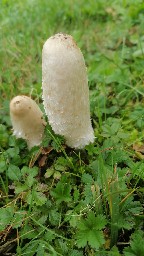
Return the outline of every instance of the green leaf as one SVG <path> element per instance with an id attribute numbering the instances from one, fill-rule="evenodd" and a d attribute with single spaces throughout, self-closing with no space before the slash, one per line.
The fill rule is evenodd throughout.
<path id="1" fill-rule="evenodd" d="M 27 222 L 27 225 L 22 226 L 20 231 L 20 235 L 21 235 L 23 239 L 32 239 L 36 237 L 37 236 L 37 232 L 36 229 L 31 226 L 31 223 L 30 226 Z"/>
<path id="2" fill-rule="evenodd" d="M 34 204 L 38 206 L 41 206 L 45 204 L 47 200 L 46 196 L 41 192 L 38 192 L 33 190 L 32 192 L 30 191 L 28 192 L 27 197 L 27 203 L 31 205 L 32 204 Z"/>
<path id="3" fill-rule="evenodd" d="M 21 173 L 19 167 L 18 167 L 14 165 L 10 165 L 7 171 L 7 174 L 9 178 L 10 179 L 14 181 L 19 181 L 21 177 Z"/>
<path id="4" fill-rule="evenodd" d="M 103 130 L 102 135 L 105 137 L 110 137 L 116 134 L 117 134 L 117 133 L 119 130 L 121 126 L 121 121 L 119 119 L 113 118 L 108 118 L 106 122 L 104 124 L 102 128 Z"/>
<path id="5" fill-rule="evenodd" d="M 89 212 L 88 215 L 87 219 L 81 219 L 78 225 L 78 231 L 76 235 L 76 238 L 78 247 L 85 247 L 87 244 L 88 243 L 92 248 L 99 249 L 101 245 L 103 245 L 105 242 L 104 236 L 102 231 L 100 230 L 105 227 L 106 223 L 106 220 L 104 216 L 103 215 L 99 215 L 95 217 L 95 215 L 93 212 Z"/>
<path id="6" fill-rule="evenodd" d="M 108 255 L 109 256 L 120 256 L 120 254 L 117 247 L 115 246 L 114 245 Z"/>
<path id="7" fill-rule="evenodd" d="M 58 209 L 53 209 L 49 211 L 49 220 L 52 225 L 58 225 L 60 221 L 61 217 L 61 214 L 56 210 Z"/>
<path id="8" fill-rule="evenodd" d="M 30 173 L 26 179 L 25 183 L 28 187 L 32 187 L 32 186 L 36 181 L 36 180 Z"/>
<path id="9" fill-rule="evenodd" d="M 10 148 L 6 151 L 11 158 L 13 158 L 19 154 L 19 148 L 17 147 L 13 148 Z"/>
<path id="10" fill-rule="evenodd" d="M 18 194 L 29 189 L 27 185 L 26 184 L 18 183 L 17 183 L 15 187 L 15 193 Z"/>
<path id="11" fill-rule="evenodd" d="M 6 126 L 2 124 L 0 124 L 0 146 L 4 147 L 8 144 L 8 140 L 9 136 L 6 130 Z"/>
<path id="12" fill-rule="evenodd" d="M 21 226 L 23 222 L 24 217 L 25 219 L 26 212 L 24 211 L 19 210 L 19 211 L 14 214 L 14 216 L 12 224 L 13 228 L 16 228 L 21 227 Z"/>
<path id="13" fill-rule="evenodd" d="M 92 204 L 94 200 L 92 192 L 91 186 L 92 185 L 89 184 L 85 185 L 83 195 L 84 193 L 84 201 L 86 205 L 88 204 Z"/>
<path id="14" fill-rule="evenodd" d="M 68 251 L 69 251 L 68 247 L 68 243 L 64 241 L 61 239 L 60 238 L 57 242 L 57 246 L 59 249 L 61 254 L 64 255 L 68 255 Z"/>
<path id="15" fill-rule="evenodd" d="M 69 254 L 69 256 L 83 256 L 83 252 L 82 252 L 79 250 L 72 250 Z"/>
<path id="16" fill-rule="evenodd" d="M 47 178 L 51 177 L 54 173 L 55 170 L 53 168 L 49 168 L 48 170 L 47 168 L 45 175 L 44 174 L 45 178 Z"/>
<path id="17" fill-rule="evenodd" d="M 55 178 L 53 179 L 59 180 L 61 177 L 61 173 L 59 171 L 55 171 L 53 177 Z"/>
<path id="18" fill-rule="evenodd" d="M 60 203 L 64 201 L 65 202 L 70 202 L 72 199 L 70 194 L 71 190 L 71 187 L 69 183 L 64 183 L 63 181 L 59 181 L 57 184 L 56 188 L 54 189 L 50 192 L 51 196 L 53 196 L 56 200 L 57 203 Z"/>
<path id="19" fill-rule="evenodd" d="M 76 212 L 72 212 L 71 216 L 69 216 L 69 222 L 71 227 L 76 228 L 79 220 L 79 217 Z"/>
<path id="20" fill-rule="evenodd" d="M 119 229 L 123 228 L 128 230 L 132 229 L 132 228 L 134 225 L 134 217 L 130 214 L 127 216 L 123 216 L 119 214 L 118 220 L 116 224 L 114 225 L 118 226 Z"/>
<path id="21" fill-rule="evenodd" d="M 86 184 L 92 184 L 93 183 L 93 179 L 91 175 L 87 173 L 84 173 L 82 176 L 82 182 L 84 182 Z"/>
<path id="22" fill-rule="evenodd" d="M 51 242 L 55 237 L 54 233 L 52 233 L 48 231 L 46 231 L 44 235 L 44 239 L 49 242 Z"/>
<path id="23" fill-rule="evenodd" d="M 136 232 L 131 235 L 130 246 L 124 249 L 124 256 L 136 256 L 134 255 L 143 256 L 144 254 L 144 232 L 143 232 L 140 230 L 136 231 L 134 231 Z"/>
<path id="24" fill-rule="evenodd" d="M 21 157 L 19 155 L 19 148 L 17 147 L 13 147 L 15 148 L 9 148 L 6 152 L 8 157 L 9 157 L 11 164 L 18 165 L 22 164 L 21 163 Z"/>
<path id="25" fill-rule="evenodd" d="M 0 211 L 0 231 L 3 231 L 7 225 L 9 225 L 13 219 L 14 212 L 14 208 L 12 206 L 5 208 L 1 208 Z"/>
<path id="26" fill-rule="evenodd" d="M 21 170 L 21 172 L 22 176 L 26 176 L 31 175 L 31 177 L 34 177 L 38 175 L 38 167 L 28 168 L 30 167 L 24 166 Z"/>
<path id="27" fill-rule="evenodd" d="M 79 189 L 75 188 L 74 189 L 74 193 L 73 194 L 75 204 L 79 199 L 80 195 Z"/>
<path id="28" fill-rule="evenodd" d="M 2 162 L 0 158 L 0 160 L 0 173 L 4 173 L 2 172 L 6 171 L 7 167 L 6 162 L 2 160 Z"/>
<path id="29" fill-rule="evenodd" d="M 87 237 L 82 230 L 79 230 L 77 234 L 76 235 L 76 239 L 78 248 L 82 248 L 86 246 L 89 239 L 88 234 L 87 233 Z"/>
<path id="30" fill-rule="evenodd" d="M 97 215 L 95 218 L 95 225 L 96 229 L 100 230 L 104 228 L 107 223 L 107 222 L 104 216 L 100 214 L 101 215 Z M 94 218 L 94 214 L 90 217 L 93 219 Z"/>
<path id="31" fill-rule="evenodd" d="M 41 243 L 39 245 L 37 249 L 37 253 L 36 256 L 43 256 L 41 255 L 45 256 L 46 255 L 45 252 L 45 245 L 42 240 Z"/>
<path id="32" fill-rule="evenodd" d="M 90 230 L 86 232 L 86 229 L 84 233 L 84 231 L 79 231 L 77 235 L 76 236 L 78 248 L 84 247 L 88 244 L 87 243 L 91 246 L 91 248 L 99 249 L 105 242 L 104 236 L 102 231 L 95 230 L 91 230 L 90 232 Z"/>
<path id="33" fill-rule="evenodd" d="M 30 256 L 34 256 L 36 251 L 37 251 L 37 249 L 39 245 L 39 240 L 35 239 L 37 240 L 33 240 L 32 242 L 29 242 L 29 244 L 25 244 L 27 245 L 22 248 L 22 253 L 23 251 L 25 255 Z"/>

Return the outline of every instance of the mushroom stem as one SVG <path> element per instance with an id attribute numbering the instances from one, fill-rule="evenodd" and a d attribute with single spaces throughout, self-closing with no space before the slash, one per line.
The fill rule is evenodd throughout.
<path id="1" fill-rule="evenodd" d="M 94 141 L 94 132 L 91 124 L 90 115 L 89 96 L 89 92 L 87 74 L 84 58 L 81 51 L 77 46 L 72 36 L 60 33 L 48 38 L 43 47 L 42 54 L 42 77 L 43 99 L 45 111 L 48 117 L 50 125 L 56 134 L 64 135 L 67 145 L 73 148 L 82 148 L 89 143 Z"/>
<path id="2" fill-rule="evenodd" d="M 67 145 L 73 148 L 82 148 L 89 143 L 94 141 L 94 132 L 91 123 L 90 116 L 89 93 L 87 74 L 85 63 L 82 53 L 76 44 L 72 36 L 59 33 L 49 38 L 45 43 L 43 47 L 42 56 L 42 77 L 43 99 L 44 103 L 45 111 L 48 117 L 50 125 L 56 134 L 64 135 Z"/>

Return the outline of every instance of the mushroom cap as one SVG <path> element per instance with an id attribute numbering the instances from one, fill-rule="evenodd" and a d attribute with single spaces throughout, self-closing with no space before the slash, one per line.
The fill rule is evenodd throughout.
<path id="1" fill-rule="evenodd" d="M 27 110 L 28 112 L 31 108 L 32 103 L 30 98 L 26 96 L 22 95 L 21 96 L 17 96 L 12 99 L 10 103 L 10 105 L 11 113 L 16 116 L 20 116 L 23 115 L 23 116 L 27 115 Z"/>
<path id="2" fill-rule="evenodd" d="M 42 80 L 43 96 L 45 111 L 48 117 L 51 126 L 55 133 L 62 135 L 66 138 L 66 142 L 68 146 L 76 148 L 82 148 L 89 143 L 94 141 L 94 133 L 91 124 L 90 115 L 89 96 L 89 92 L 86 68 L 84 58 L 81 51 L 76 44 L 72 36 L 60 33 L 48 38 L 43 47 L 42 56 Z"/>
<path id="3" fill-rule="evenodd" d="M 38 145 L 41 143 L 44 131 L 45 122 L 44 122 L 43 118 L 43 114 L 36 102 L 29 97 L 27 96 L 21 95 L 13 98 L 10 103 L 10 113 L 11 121 L 13 126 L 14 134 L 17 138 L 22 138 L 26 140 L 28 145 L 29 149 L 36 145 Z"/>

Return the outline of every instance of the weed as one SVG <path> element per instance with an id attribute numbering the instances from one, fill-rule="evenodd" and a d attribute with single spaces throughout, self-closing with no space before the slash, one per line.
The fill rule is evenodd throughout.
<path id="1" fill-rule="evenodd" d="M 0 11 L 1 26 L 0 33 L 0 160 L 0 207 L 0 255 L 34 256 L 45 255 L 96 256 L 143 255 L 143 235 L 144 171 L 144 145 L 144 97 L 143 80 L 144 76 L 143 59 L 144 39 L 143 35 L 144 19 L 143 15 L 144 5 L 142 0 L 111 1 L 113 0 L 84 1 L 46 0 L 27 1 L 2 0 Z M 90 92 L 90 98 L 91 116 L 96 138 L 95 143 L 87 146 L 82 150 L 74 150 L 65 146 L 63 137 L 55 135 L 48 124 L 45 130 L 45 135 L 41 147 L 35 147 L 28 151 L 25 141 L 21 139 L 16 140 L 12 133 L 9 112 L 9 100 L 18 94 L 25 94 L 34 98 L 43 111 L 41 95 L 41 54 L 42 46 L 48 37 L 57 32 L 65 32 L 73 36 L 84 54 L 87 66 Z"/>

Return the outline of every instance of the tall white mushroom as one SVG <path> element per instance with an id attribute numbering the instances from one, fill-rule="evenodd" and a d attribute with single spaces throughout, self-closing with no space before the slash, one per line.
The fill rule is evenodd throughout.
<path id="1" fill-rule="evenodd" d="M 44 131 L 45 122 L 43 119 L 43 114 L 36 102 L 29 97 L 25 96 L 16 96 L 11 100 L 10 105 L 10 114 L 11 120 L 13 127 L 13 134 L 18 138 L 22 138 L 26 140 L 27 142 L 28 148 L 30 149 L 34 146 L 39 145 L 42 141 L 42 139 Z"/>
<path id="2" fill-rule="evenodd" d="M 43 47 L 42 56 L 42 77 L 43 99 L 44 103 L 45 111 L 48 117 L 50 125 L 56 134 L 62 135 L 65 137 L 67 145 L 73 148 L 82 148 L 89 143 L 94 141 L 94 134 L 90 118 L 89 95 L 88 82 L 87 77 L 87 73 L 84 59 L 81 51 L 76 44 L 72 37 L 72 36 L 60 33 L 48 38 Z"/>

